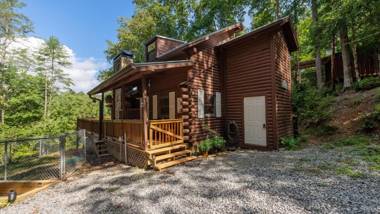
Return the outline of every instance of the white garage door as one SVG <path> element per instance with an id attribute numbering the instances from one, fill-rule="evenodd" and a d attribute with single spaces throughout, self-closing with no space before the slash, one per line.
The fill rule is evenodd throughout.
<path id="1" fill-rule="evenodd" d="M 266 132 L 266 121 L 265 96 L 258 96 L 254 97 L 244 97 L 244 136 L 245 144 L 254 145 L 265 146 L 267 145 Z"/>

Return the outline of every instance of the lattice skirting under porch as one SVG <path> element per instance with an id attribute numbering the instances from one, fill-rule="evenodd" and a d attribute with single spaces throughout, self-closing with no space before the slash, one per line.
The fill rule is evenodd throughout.
<path id="1" fill-rule="evenodd" d="M 148 156 L 146 152 L 142 150 L 136 148 L 132 146 L 128 146 L 127 149 L 127 163 L 133 166 L 136 166 L 140 168 L 146 168 L 148 165 Z"/>

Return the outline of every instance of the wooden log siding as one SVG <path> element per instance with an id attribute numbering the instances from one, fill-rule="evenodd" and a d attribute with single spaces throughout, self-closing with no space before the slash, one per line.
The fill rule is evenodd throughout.
<path id="1" fill-rule="evenodd" d="M 291 93 L 291 87 L 292 89 L 291 80 L 291 69 L 289 52 L 283 37 L 282 33 L 277 33 L 273 38 L 274 53 L 275 55 L 275 77 L 276 99 L 277 107 L 276 111 L 277 129 L 278 141 L 283 137 L 292 135 L 292 116 Z M 286 81 L 287 88 L 283 88 L 282 81 Z"/>
<path id="2" fill-rule="evenodd" d="M 177 47 L 178 46 L 183 44 L 183 42 L 175 41 L 173 40 L 160 37 L 156 37 L 152 42 L 147 44 L 146 47 L 146 61 L 155 61 L 157 57 Z M 148 53 L 148 51 L 147 50 L 149 45 L 153 43 L 155 43 L 155 45 L 156 49 L 153 51 Z"/>
<path id="3" fill-rule="evenodd" d="M 221 135 L 223 135 L 223 121 L 222 117 L 218 118 L 214 116 L 207 116 L 206 114 L 204 118 L 198 118 L 198 89 L 204 90 L 205 94 L 215 94 L 215 92 L 222 92 L 222 78 L 221 71 L 218 65 L 218 59 L 216 55 L 215 45 L 217 40 L 214 40 L 198 46 L 197 47 L 194 54 L 191 56 L 191 60 L 194 62 L 194 66 L 192 72 L 189 72 L 190 92 L 190 115 L 190 125 L 191 137 L 190 142 L 194 143 L 198 143 L 206 138 L 210 134 L 208 130 L 203 127 L 206 125 L 211 129 L 215 131 Z"/>
<path id="4" fill-rule="evenodd" d="M 273 65 L 271 45 L 272 35 L 265 34 L 253 40 L 237 43 L 227 49 L 224 53 L 226 61 L 225 82 L 225 112 L 224 114 L 225 120 L 236 122 L 239 128 L 239 135 L 240 145 L 243 147 L 249 147 L 261 149 L 275 149 L 277 148 L 274 119 L 275 109 L 273 84 L 272 63 Z M 265 96 L 266 100 L 266 114 L 267 148 L 251 146 L 244 144 L 244 113 L 243 98 L 252 96 Z"/>
<path id="5" fill-rule="evenodd" d="M 189 88 L 186 84 L 182 84 L 181 87 L 182 96 L 181 94 L 182 105 L 181 110 L 182 110 L 182 114 L 181 114 L 183 122 L 183 130 L 184 136 L 183 136 L 185 143 L 188 143 L 190 140 L 190 114 L 189 116 L 190 110 L 190 105 L 189 92 Z"/>

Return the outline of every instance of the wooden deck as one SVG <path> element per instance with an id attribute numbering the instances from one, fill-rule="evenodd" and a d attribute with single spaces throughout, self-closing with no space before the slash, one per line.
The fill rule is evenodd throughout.
<path id="1" fill-rule="evenodd" d="M 170 119 L 166 120 L 152 120 L 148 121 L 147 141 L 144 140 L 144 125 L 142 120 L 105 120 L 103 123 L 103 129 L 104 137 L 96 142 L 96 148 L 103 151 L 97 151 L 101 156 L 105 156 L 104 147 L 112 155 L 119 160 L 131 165 L 145 168 L 149 166 L 159 170 L 194 159 L 188 145 L 184 143 L 183 128 L 183 121 L 180 119 Z M 98 120 L 90 119 L 78 119 L 77 124 L 78 129 L 85 129 L 91 134 L 98 134 L 100 129 Z"/>

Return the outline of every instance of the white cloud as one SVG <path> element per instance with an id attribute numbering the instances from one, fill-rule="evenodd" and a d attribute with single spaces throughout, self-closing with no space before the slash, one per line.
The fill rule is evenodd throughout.
<path id="1" fill-rule="evenodd" d="M 107 64 L 105 60 L 100 60 L 93 58 L 86 58 L 82 59 L 77 57 L 72 49 L 65 45 L 64 46 L 69 56 L 69 61 L 73 64 L 69 67 L 64 69 L 64 70 L 69 76 L 73 81 L 74 85 L 71 87 L 74 91 L 79 92 L 86 92 L 96 86 L 99 82 L 96 78 L 97 71 L 107 68 Z M 40 48 L 44 44 L 44 40 L 36 37 L 27 37 L 25 38 L 20 38 L 13 42 L 10 49 L 12 50 L 23 49 L 27 49 L 28 54 L 30 56 Z"/>

